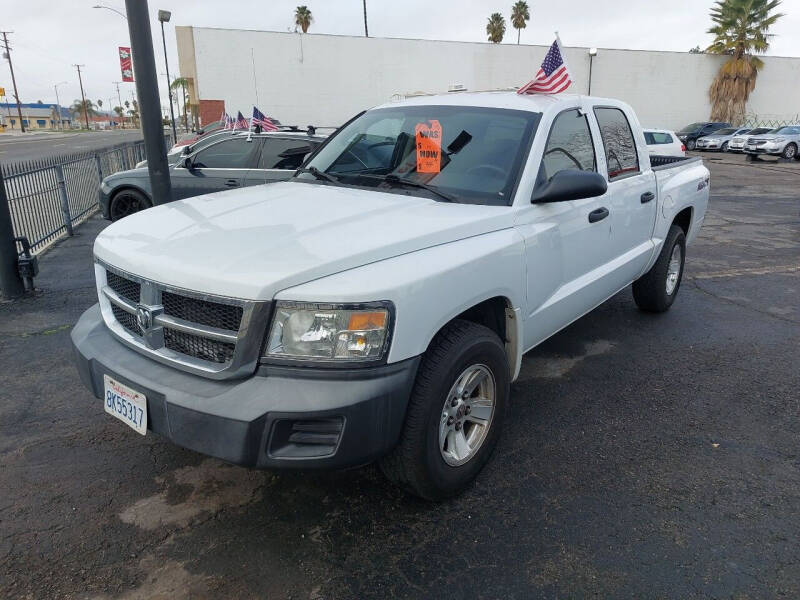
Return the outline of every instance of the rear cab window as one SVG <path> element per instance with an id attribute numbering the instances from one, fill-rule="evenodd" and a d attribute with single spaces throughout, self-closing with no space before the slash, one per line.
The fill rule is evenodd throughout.
<path id="1" fill-rule="evenodd" d="M 626 116 L 621 109 L 612 107 L 595 107 L 594 111 L 600 131 L 606 158 L 609 182 L 638 174 L 640 170 L 637 150 L 632 130 Z"/>

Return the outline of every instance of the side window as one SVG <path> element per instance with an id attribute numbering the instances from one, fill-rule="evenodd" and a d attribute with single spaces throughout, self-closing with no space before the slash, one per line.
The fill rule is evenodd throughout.
<path id="1" fill-rule="evenodd" d="M 248 168 L 250 165 L 250 159 L 254 149 L 258 145 L 252 142 L 247 142 L 246 138 L 243 136 L 217 143 L 206 148 L 197 153 L 193 159 L 194 166 L 201 168 L 221 168 L 225 169 L 238 168 Z"/>
<path id="2" fill-rule="evenodd" d="M 262 169 L 283 169 L 294 170 L 299 168 L 306 156 L 311 152 L 313 148 L 309 141 L 294 139 L 281 139 L 265 138 L 257 168 Z"/>
<path id="3" fill-rule="evenodd" d="M 596 159 L 591 135 L 586 117 L 575 108 L 561 113 L 557 116 L 551 128 L 541 164 L 540 176 L 547 180 L 557 172 L 568 169 L 577 169 L 589 171 L 596 171 Z"/>
<path id="4" fill-rule="evenodd" d="M 600 130 L 606 157 L 609 180 L 632 175 L 639 172 L 638 156 L 631 128 L 625 115 L 619 108 L 595 108 L 594 110 Z"/>

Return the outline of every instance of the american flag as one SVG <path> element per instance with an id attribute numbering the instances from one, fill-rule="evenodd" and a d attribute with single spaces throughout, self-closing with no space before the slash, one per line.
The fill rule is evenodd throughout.
<path id="1" fill-rule="evenodd" d="M 233 128 L 234 132 L 238 129 L 246 130 L 250 128 L 246 118 L 242 114 L 239 110 L 236 120 L 234 123 Z"/>
<path id="2" fill-rule="evenodd" d="M 517 93 L 522 94 L 554 94 L 562 92 L 571 84 L 571 76 L 562 53 L 558 37 L 550 47 L 540 68 L 533 80 L 529 82 L 520 88 Z"/>
<path id="3" fill-rule="evenodd" d="M 225 113 L 223 119 L 224 117 L 224 129 L 227 130 L 233 129 L 234 125 L 234 122 L 231 116 L 226 113 Z"/>
<path id="4" fill-rule="evenodd" d="M 265 116 L 258 108 L 254 106 L 251 121 L 251 127 L 260 126 L 263 131 L 276 131 L 278 130 L 277 126 L 273 123 L 271 119 Z"/>

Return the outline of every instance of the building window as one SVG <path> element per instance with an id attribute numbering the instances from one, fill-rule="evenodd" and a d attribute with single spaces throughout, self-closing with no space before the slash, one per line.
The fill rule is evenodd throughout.
<path id="1" fill-rule="evenodd" d="M 43 119 L 38 119 L 37 121 L 37 125 L 40 127 L 45 127 L 47 122 Z"/>

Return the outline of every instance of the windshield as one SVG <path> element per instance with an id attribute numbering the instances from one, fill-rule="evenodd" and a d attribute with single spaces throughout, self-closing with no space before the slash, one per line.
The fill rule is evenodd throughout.
<path id="1" fill-rule="evenodd" d="M 734 134 L 737 130 L 734 128 L 723 128 L 723 129 L 716 130 L 715 135 L 725 136 L 726 135 L 730 135 Z"/>
<path id="2" fill-rule="evenodd" d="M 458 202 L 497 205 L 509 205 L 519 173 L 541 114 L 532 112 L 492 108 L 432 105 L 428 106 L 398 106 L 367 111 L 340 130 L 306 166 L 309 171 L 317 171 L 331 176 L 326 183 L 364 187 L 441 199 L 439 192 Z M 301 172 L 295 179 L 302 181 L 320 181 L 311 172 Z"/>
<path id="3" fill-rule="evenodd" d="M 698 123 L 693 123 L 681 129 L 679 133 L 689 133 L 701 128 L 702 127 L 706 125 L 706 123 L 704 122 L 696 122 Z"/>

